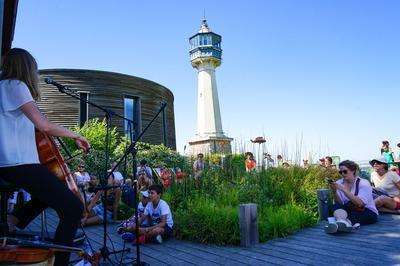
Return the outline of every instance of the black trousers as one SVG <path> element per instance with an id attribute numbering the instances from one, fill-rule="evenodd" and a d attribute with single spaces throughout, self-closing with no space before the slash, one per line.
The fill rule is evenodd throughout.
<path id="1" fill-rule="evenodd" d="M 0 177 L 17 187 L 22 188 L 31 194 L 31 200 L 23 206 L 15 211 L 13 215 L 18 218 L 19 222 L 16 227 L 24 228 L 45 209 L 48 207 L 53 208 L 57 213 L 60 220 L 55 235 L 54 244 L 67 245 L 72 244 L 76 232 L 79 225 L 83 209 L 81 201 L 70 191 L 66 185 L 52 174 L 46 167 L 39 164 L 29 164 L 10 167 L 0 167 Z M 56 252 L 55 257 L 55 265 L 68 265 L 69 259 L 69 253 Z"/>

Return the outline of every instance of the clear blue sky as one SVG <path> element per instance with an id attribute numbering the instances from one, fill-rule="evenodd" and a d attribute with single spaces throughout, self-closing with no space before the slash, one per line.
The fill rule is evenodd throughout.
<path id="1" fill-rule="evenodd" d="M 301 158 L 310 155 L 315 159 L 325 155 L 340 155 L 342 159 L 368 160 L 379 154 L 380 140 L 387 139 L 393 144 L 400 142 L 399 104 L 400 92 L 400 2 L 395 0 L 371 1 L 357 0 L 281 0 L 217 1 L 213 0 L 195 1 L 166 0 L 152 1 L 137 1 L 20 0 L 13 46 L 27 49 L 37 58 L 40 68 L 77 68 L 113 71 L 149 79 L 168 87 L 174 93 L 177 147 L 181 152 L 187 140 L 192 138 L 196 131 L 196 106 L 197 74 L 190 64 L 188 38 L 197 32 L 200 26 L 204 11 L 211 29 L 222 36 L 223 63 L 216 71 L 223 127 L 228 136 L 235 138 L 239 144 L 252 148 L 249 139 L 262 135 L 266 136 L 268 151 L 274 155 L 282 152 L 291 157 L 301 141 Z M 393 146 L 397 154 L 399 149 Z"/>

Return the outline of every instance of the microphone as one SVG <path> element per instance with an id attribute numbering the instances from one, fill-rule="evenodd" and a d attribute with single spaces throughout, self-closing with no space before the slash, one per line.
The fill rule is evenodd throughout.
<path id="1" fill-rule="evenodd" d="M 69 88 L 65 86 L 60 84 L 52 79 L 50 78 L 45 78 L 44 81 L 48 84 L 53 85 L 57 87 L 59 91 L 63 93 L 66 89 L 67 89 Z"/>

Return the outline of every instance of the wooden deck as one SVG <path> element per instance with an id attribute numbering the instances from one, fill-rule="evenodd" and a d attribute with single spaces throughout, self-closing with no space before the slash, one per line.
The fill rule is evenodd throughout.
<path id="1" fill-rule="evenodd" d="M 322 224 L 314 227 L 305 229 L 284 239 L 277 239 L 263 243 L 251 248 L 246 248 L 227 246 L 213 246 L 172 239 L 167 240 L 161 245 L 152 243 L 141 246 L 141 260 L 152 265 L 285 265 L 400 265 L 400 215 L 392 215 L 387 214 L 381 215 L 378 224 L 361 227 L 356 233 L 329 235 L 324 233 Z M 101 225 L 84 228 L 95 249 L 99 249 L 103 242 L 103 231 Z M 116 224 L 111 224 L 108 228 L 109 238 L 107 245 L 109 249 L 123 249 L 124 243 L 116 232 Z M 136 256 L 136 251 L 134 246 L 127 244 L 131 248 L 131 252 L 124 254 L 122 263 L 120 263 L 121 254 L 110 257 L 116 265 L 132 265 L 132 261 Z M 55 230 L 58 219 L 54 211 L 48 209 L 47 214 L 47 225 L 50 232 Z M 37 231 L 40 227 L 40 219 L 36 219 L 27 229 Z"/>

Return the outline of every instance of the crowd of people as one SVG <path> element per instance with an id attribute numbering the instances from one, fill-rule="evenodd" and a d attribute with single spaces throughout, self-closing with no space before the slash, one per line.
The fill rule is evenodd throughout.
<path id="1" fill-rule="evenodd" d="M 103 190 L 98 190 L 99 180 L 96 175 L 92 175 L 87 172 L 84 163 L 78 164 L 77 169 L 73 176 L 85 201 L 85 209 L 84 214 L 81 220 L 81 225 L 86 226 L 100 224 L 106 219 L 107 223 L 115 222 L 121 224 L 118 228 L 118 233 L 122 235 L 123 240 L 132 242 L 135 245 L 137 240 L 142 244 L 146 241 L 152 241 L 160 243 L 171 234 L 173 225 L 172 214 L 168 204 L 161 197 L 164 188 L 171 186 L 173 169 L 167 168 L 164 163 L 158 168 L 153 169 L 147 165 L 147 160 L 141 160 L 136 172 L 137 176 L 137 189 L 141 196 L 141 200 L 137 206 L 140 233 L 137 239 L 135 235 L 135 217 L 133 216 L 124 221 L 118 220 L 118 209 L 121 201 L 128 205 L 130 208 L 134 208 L 136 203 L 132 179 L 128 178 L 124 179 L 123 175 L 118 171 L 116 162 L 111 162 L 111 167 L 108 172 L 107 186 L 112 187 L 107 192 L 105 197 Z M 176 171 L 178 184 L 183 176 L 182 171 L 178 168 Z M 160 185 L 156 184 L 155 175 L 159 179 Z M 104 210 L 106 214 L 104 217 Z"/>

